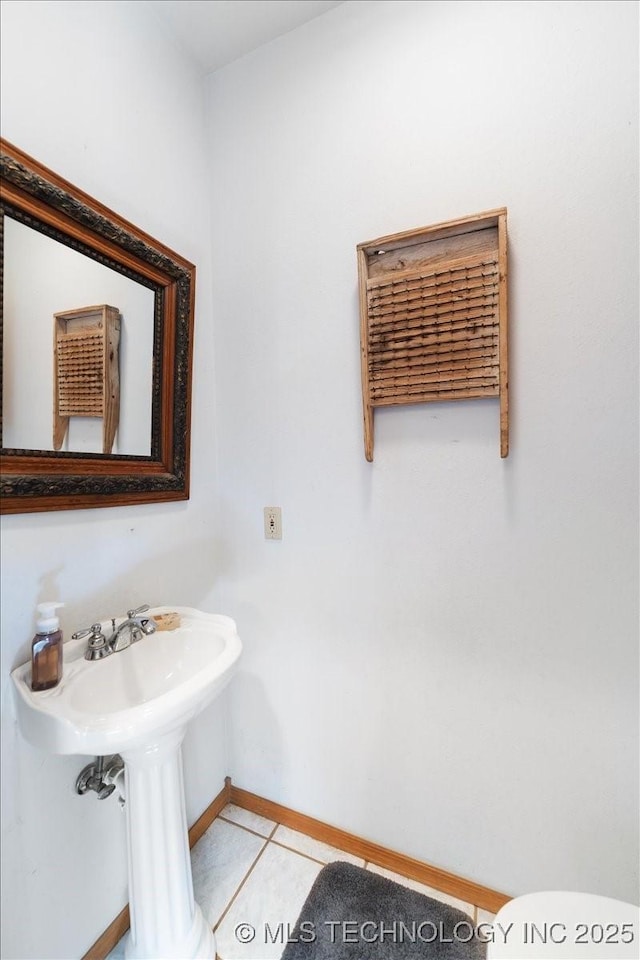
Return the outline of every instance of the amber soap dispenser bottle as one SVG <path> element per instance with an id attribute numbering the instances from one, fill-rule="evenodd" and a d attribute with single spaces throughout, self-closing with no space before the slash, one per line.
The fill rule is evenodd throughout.
<path id="1" fill-rule="evenodd" d="M 43 691 L 57 686 L 62 677 L 63 655 L 63 639 L 55 609 L 65 605 L 59 602 L 43 602 L 37 606 L 38 616 L 35 635 L 32 642 L 32 691 Z"/>

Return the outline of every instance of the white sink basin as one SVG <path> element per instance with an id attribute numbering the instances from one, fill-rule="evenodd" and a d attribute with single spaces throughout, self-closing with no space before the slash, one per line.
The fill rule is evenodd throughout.
<path id="1" fill-rule="evenodd" d="M 18 668 L 11 674 L 17 690 L 18 714 L 21 730 L 30 743 L 48 752 L 60 754 L 109 755 L 146 745 L 151 737 L 186 723 L 215 697 L 231 678 L 241 651 L 241 643 L 233 620 L 225 616 L 206 614 L 192 608 L 176 607 L 155 607 L 148 616 L 176 610 L 181 616 L 181 627 L 170 631 L 159 631 L 143 638 L 129 647 L 102 660 L 85 661 L 86 639 L 65 642 L 63 679 L 57 687 L 45 692 L 32 692 L 30 662 Z M 105 635 L 111 635 L 111 622 L 103 623 Z"/>

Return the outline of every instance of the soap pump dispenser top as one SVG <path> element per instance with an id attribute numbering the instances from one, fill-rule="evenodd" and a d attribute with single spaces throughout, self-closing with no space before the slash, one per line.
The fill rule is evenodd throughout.
<path id="1" fill-rule="evenodd" d="M 56 609 L 65 605 L 59 602 L 43 602 L 37 606 L 38 616 L 35 635 L 32 642 L 32 690 L 41 691 L 55 687 L 60 681 L 62 677 L 63 653 L 62 633 L 56 613 Z"/>

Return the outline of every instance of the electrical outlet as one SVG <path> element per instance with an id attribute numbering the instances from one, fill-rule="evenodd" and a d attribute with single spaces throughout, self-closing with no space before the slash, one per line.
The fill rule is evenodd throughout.
<path id="1" fill-rule="evenodd" d="M 264 507 L 264 531 L 265 539 L 270 540 L 282 540 L 282 520 L 281 507 Z"/>

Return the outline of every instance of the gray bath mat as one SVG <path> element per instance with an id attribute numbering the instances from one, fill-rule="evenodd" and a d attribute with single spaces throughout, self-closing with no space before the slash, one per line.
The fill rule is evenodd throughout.
<path id="1" fill-rule="evenodd" d="M 472 918 L 457 909 L 408 889 L 375 873 L 345 862 L 336 862 L 323 867 L 309 894 L 282 956 L 282 960 L 484 960 L 487 945 L 476 938 Z"/>

